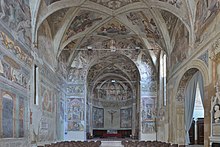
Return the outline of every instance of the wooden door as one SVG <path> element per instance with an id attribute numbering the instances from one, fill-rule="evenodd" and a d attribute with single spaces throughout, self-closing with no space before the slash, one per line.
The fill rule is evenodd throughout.
<path id="1" fill-rule="evenodd" d="M 204 118 L 198 118 L 197 123 L 197 129 L 198 143 L 200 145 L 204 145 Z"/>
<path id="2" fill-rule="evenodd" d="M 189 131 L 190 144 L 192 145 L 195 144 L 195 122 L 194 119 L 191 125 L 191 127 Z"/>

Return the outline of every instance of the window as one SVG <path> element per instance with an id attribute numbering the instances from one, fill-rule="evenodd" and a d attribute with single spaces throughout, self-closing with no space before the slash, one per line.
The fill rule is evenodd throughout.
<path id="1" fill-rule="evenodd" d="M 162 61 L 163 59 L 163 65 L 162 69 L 163 67 L 163 72 L 162 76 L 163 80 L 163 88 L 164 86 L 163 90 L 164 88 L 163 93 L 163 101 L 165 107 L 166 105 L 167 100 L 166 97 L 166 75 L 167 69 L 166 71 L 167 65 L 166 67 L 167 62 L 166 64 L 166 57 L 167 59 L 166 54 L 164 54 L 163 57 Z"/>
<path id="2" fill-rule="evenodd" d="M 167 69 L 166 63 L 167 65 L 167 57 L 165 53 L 162 53 L 160 57 L 160 89 L 161 93 L 160 96 L 161 104 L 162 102 L 165 107 L 167 102 L 166 93 L 166 77 L 167 79 L 166 75 Z"/>
<path id="3" fill-rule="evenodd" d="M 39 79 L 39 74 L 38 67 L 36 64 L 34 67 L 34 103 L 35 105 L 39 105 L 38 91 Z"/>

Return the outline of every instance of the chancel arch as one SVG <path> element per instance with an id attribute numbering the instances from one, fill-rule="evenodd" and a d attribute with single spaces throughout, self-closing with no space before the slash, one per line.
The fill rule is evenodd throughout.
<path id="1" fill-rule="evenodd" d="M 139 106 L 138 101 L 139 103 L 140 87 L 140 75 L 138 70 L 136 66 L 133 61 L 128 58 L 124 55 L 111 54 L 97 60 L 90 68 L 88 72 L 87 79 L 87 113 L 88 117 L 87 126 L 89 126 L 88 130 L 93 136 L 98 137 L 100 131 L 104 135 L 109 131 L 118 131 L 123 133 L 124 137 L 134 136 L 138 134 L 139 125 L 138 122 L 139 116 L 136 116 Z"/>

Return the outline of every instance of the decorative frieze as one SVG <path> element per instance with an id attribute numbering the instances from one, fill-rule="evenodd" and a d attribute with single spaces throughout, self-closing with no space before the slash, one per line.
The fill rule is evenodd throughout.
<path id="1" fill-rule="evenodd" d="M 32 65 L 33 61 L 33 57 L 25 52 L 25 51 L 18 46 L 16 44 L 12 39 L 7 36 L 4 32 L 0 31 L 0 46 L 4 46 L 2 47 L 8 50 L 17 57 L 17 59 L 24 63 L 25 64 L 29 66 L 29 69 Z"/>

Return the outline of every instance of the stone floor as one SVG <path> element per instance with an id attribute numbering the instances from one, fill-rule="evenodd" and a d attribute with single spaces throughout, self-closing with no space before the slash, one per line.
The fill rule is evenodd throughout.
<path id="1" fill-rule="evenodd" d="M 101 147 L 124 147 L 121 145 L 121 141 L 102 141 Z"/>
<path id="2" fill-rule="evenodd" d="M 190 145 L 187 147 L 204 147 L 204 145 Z"/>
<path id="3" fill-rule="evenodd" d="M 123 145 L 121 145 L 121 141 L 102 141 L 101 147 L 123 147 Z M 186 146 L 189 147 L 205 147 L 202 145 L 188 145 L 190 146 Z"/>
<path id="4" fill-rule="evenodd" d="M 123 147 L 123 145 L 121 145 L 121 141 L 100 141 L 102 142 L 101 147 Z M 186 146 L 189 147 L 205 147 L 202 145 L 188 145 L 190 146 Z"/>

